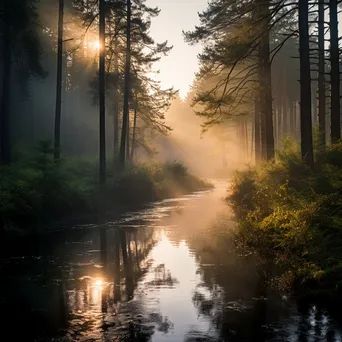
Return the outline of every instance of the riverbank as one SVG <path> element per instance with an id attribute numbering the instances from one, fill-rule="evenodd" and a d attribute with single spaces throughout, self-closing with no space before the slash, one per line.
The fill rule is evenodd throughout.
<path id="1" fill-rule="evenodd" d="M 267 163 L 258 168 L 253 167 L 241 172 L 237 172 L 231 187 L 231 193 L 227 199 L 233 208 L 238 224 L 236 235 L 236 241 L 241 248 L 247 249 L 255 254 L 264 268 L 269 286 L 284 292 L 291 292 L 300 298 L 322 300 L 328 302 L 342 297 L 342 148 L 342 144 L 333 145 L 322 153 L 316 153 L 316 165 L 314 170 L 305 166 L 301 160 L 299 151 L 297 146 L 287 141 L 286 146 L 278 155 L 274 162 Z"/>
<path id="2" fill-rule="evenodd" d="M 152 335 L 155 342 L 172 341 L 276 341 L 280 338 L 287 341 L 311 340 L 330 341 L 341 339 L 340 320 L 336 319 L 328 312 L 320 310 L 319 306 L 298 307 L 296 302 L 263 292 L 253 255 L 243 256 L 236 249 L 227 233 L 227 229 L 233 229 L 234 221 L 229 221 L 229 209 L 221 198 L 226 194 L 227 182 L 213 180 L 216 189 L 186 196 L 168 201 L 160 201 L 140 211 L 125 214 L 124 220 L 107 225 L 98 224 L 40 234 L 36 242 L 33 237 L 29 243 L 21 244 L 16 240 L 9 254 L 1 258 L 2 290 L 0 294 L 1 307 L 4 311 L 3 334 L 17 341 L 80 341 L 126 340 L 135 341 L 141 338 L 145 341 Z M 13 319 L 19 313 L 23 317 L 18 330 L 18 321 Z M 122 250 L 127 251 L 127 257 L 122 257 Z"/>
<path id="3" fill-rule="evenodd" d="M 1 169 L 0 196 L 0 219 L 3 235 L 19 235 L 36 232 L 45 229 L 46 225 L 56 220 L 67 219 L 85 216 L 104 215 L 108 213 L 117 214 L 138 208 L 150 202 L 170 197 L 176 197 L 194 191 L 211 188 L 211 184 L 189 173 L 185 166 L 177 162 L 162 164 L 155 163 L 151 164 L 128 165 L 123 169 L 116 165 L 108 167 L 107 181 L 105 185 L 98 185 L 98 179 L 97 162 L 90 160 L 65 160 L 55 164 L 48 153 L 40 153 L 39 156 Z"/>

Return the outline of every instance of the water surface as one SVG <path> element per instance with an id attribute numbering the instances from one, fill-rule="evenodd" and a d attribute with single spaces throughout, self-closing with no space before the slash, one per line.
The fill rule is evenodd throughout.
<path id="1" fill-rule="evenodd" d="M 305 309 L 298 309 L 297 305 L 287 299 L 265 294 L 253 256 L 240 256 L 230 241 L 227 232 L 234 224 L 229 220 L 229 209 L 222 199 L 226 195 L 227 181 L 218 181 L 214 190 L 192 194 L 178 199 L 169 199 L 156 203 L 138 212 L 125 213 L 118 221 L 71 227 L 47 234 L 14 250 L 11 257 L 1 257 L 1 282 L 0 303 L 3 314 L 1 331 L 5 341 L 188 341 L 341 341 L 341 333 L 338 323 L 327 313 L 313 306 Z"/>

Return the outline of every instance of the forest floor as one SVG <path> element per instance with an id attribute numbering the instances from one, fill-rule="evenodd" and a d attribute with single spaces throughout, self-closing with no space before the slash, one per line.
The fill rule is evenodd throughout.
<path id="1" fill-rule="evenodd" d="M 91 160 L 64 160 L 56 164 L 52 160 L 51 155 L 43 149 L 39 155 L 1 169 L 0 192 L 0 222 L 3 233 L 9 235 L 19 235 L 36 232 L 46 228 L 52 222 L 59 222 L 83 216 L 111 216 L 122 213 L 128 210 L 135 210 L 150 202 L 171 197 L 175 197 L 195 191 L 211 188 L 212 184 L 189 173 L 186 167 L 182 164 L 177 162 L 162 164 L 154 163 L 143 165 L 127 164 L 124 169 L 116 165 L 108 166 L 107 181 L 105 185 L 99 185 L 97 163 Z"/>
<path id="2" fill-rule="evenodd" d="M 265 268 L 266 278 L 269 285 L 285 292 L 289 291 L 301 298 L 327 301 L 342 297 L 342 143 L 328 147 L 324 152 L 315 151 L 316 167 L 312 169 L 303 164 L 298 146 L 286 140 L 283 150 L 279 152 L 275 160 L 257 168 L 251 167 L 241 172 L 237 172 L 233 180 L 230 194 L 227 199 L 230 203 L 235 213 L 238 223 L 235 239 L 240 247 L 254 253 Z"/>

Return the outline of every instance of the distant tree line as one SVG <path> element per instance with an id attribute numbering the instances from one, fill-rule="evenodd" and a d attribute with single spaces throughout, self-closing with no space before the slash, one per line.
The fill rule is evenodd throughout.
<path id="1" fill-rule="evenodd" d="M 340 140 L 341 135 L 340 86 L 340 57 L 338 23 L 338 7 L 341 1 L 333 0 L 294 1 L 284 0 L 212 0 L 205 11 L 199 14 L 201 24 L 193 31 L 184 33 L 186 41 L 193 45 L 200 42 L 205 46 L 199 57 L 200 69 L 194 87 L 195 93 L 193 104 L 196 114 L 205 118 L 204 129 L 226 122 L 233 122 L 241 146 L 250 160 L 253 153 L 256 163 L 272 159 L 283 138 L 290 136 L 301 142 L 301 155 L 308 165 L 314 167 L 313 138 L 313 130 L 317 127 L 320 147 L 323 150 L 327 143 L 334 143 Z"/>

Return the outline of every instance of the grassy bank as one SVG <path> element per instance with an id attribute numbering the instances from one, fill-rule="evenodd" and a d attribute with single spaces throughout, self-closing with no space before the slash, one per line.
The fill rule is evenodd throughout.
<path id="1" fill-rule="evenodd" d="M 169 197 L 179 196 L 186 193 L 211 187 L 210 184 L 190 174 L 184 165 L 178 162 L 163 164 L 135 165 L 128 165 L 123 169 L 113 163 L 108 165 L 107 185 L 99 186 L 98 181 L 98 167 L 96 161 L 90 160 L 63 160 L 57 164 L 53 163 L 51 152 L 48 146 L 41 146 L 37 154 L 29 158 L 25 158 L 9 167 L 3 167 L 0 171 L 0 221 L 2 232 L 12 232 L 18 229 L 23 233 L 33 231 L 42 226 L 53 221 L 88 214 L 120 213 L 125 210 L 138 208 L 149 202 Z"/>
<path id="2" fill-rule="evenodd" d="M 285 147 L 278 155 L 275 162 L 263 164 L 260 168 L 250 168 L 235 175 L 228 200 L 232 206 L 238 220 L 237 239 L 241 247 L 251 250 L 258 256 L 266 271 L 269 284 L 281 290 L 294 292 L 301 297 L 314 297 L 327 300 L 342 296 L 342 144 L 338 144 L 328 148 L 324 153 L 316 153 L 317 162 L 314 171 L 307 167 L 302 163 L 297 146 L 290 142 L 286 142 Z"/>

